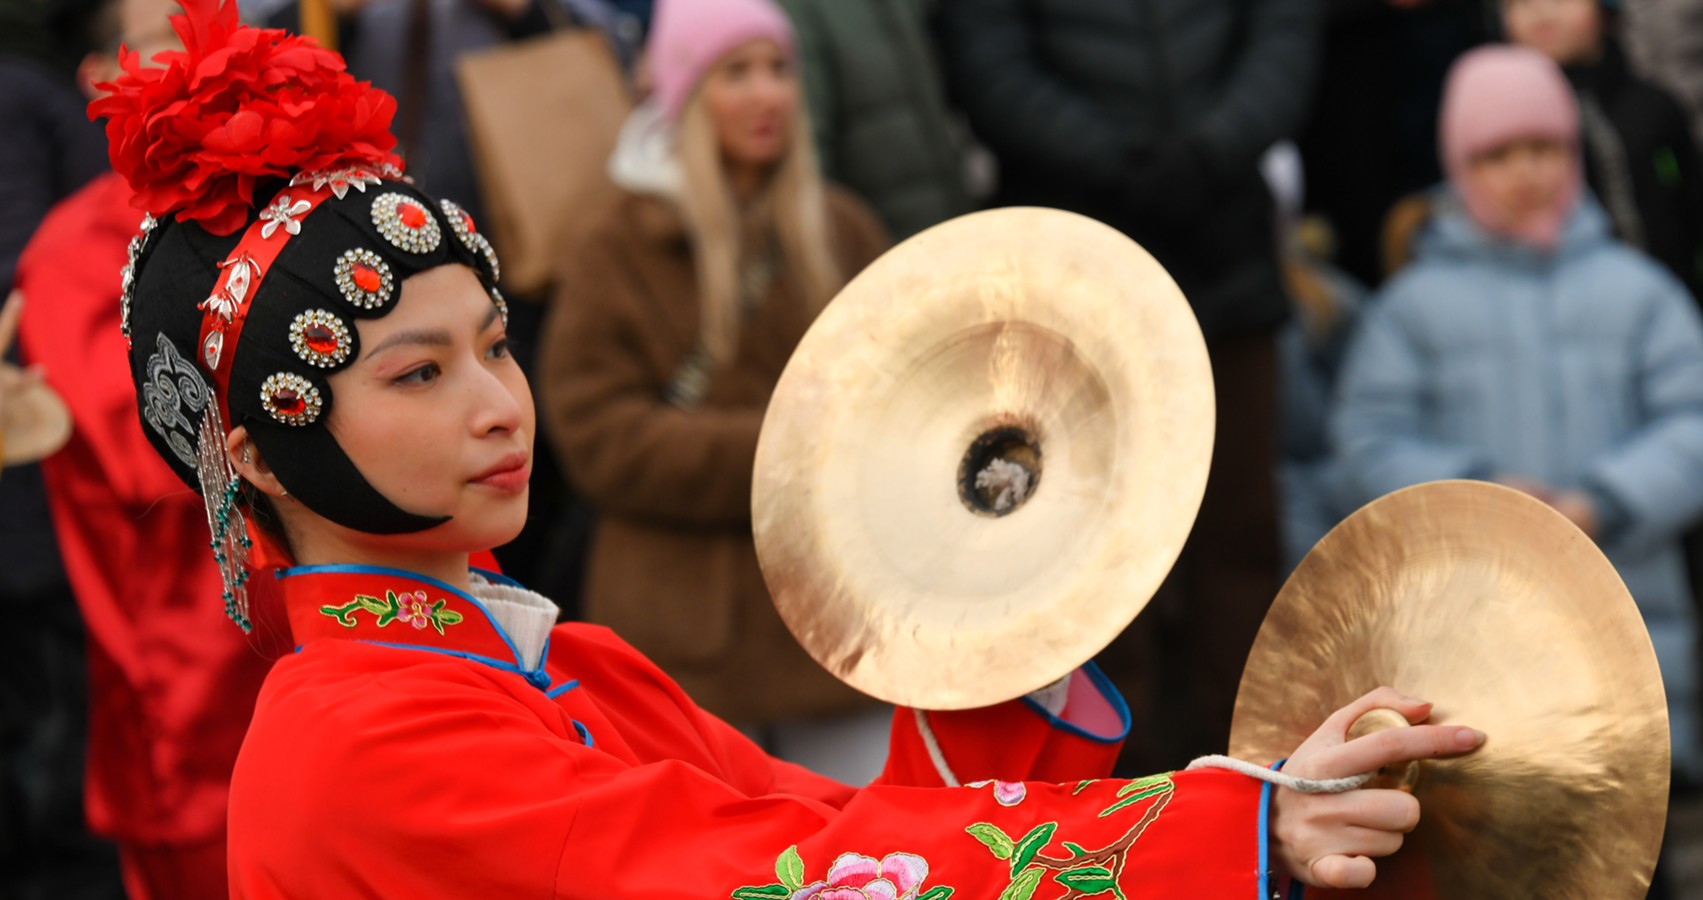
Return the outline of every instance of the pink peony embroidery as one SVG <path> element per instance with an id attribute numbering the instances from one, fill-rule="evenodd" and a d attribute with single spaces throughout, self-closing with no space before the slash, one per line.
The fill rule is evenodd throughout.
<path id="1" fill-rule="evenodd" d="M 1011 807 L 1020 804 L 1026 797 L 1026 785 L 1021 782 L 1009 782 L 993 780 L 983 780 L 966 785 L 972 788 L 978 788 L 992 785 L 996 802 L 1002 806 Z"/>
<path id="2" fill-rule="evenodd" d="M 917 897 L 928 872 L 928 863 L 916 854 L 890 853 L 878 861 L 870 857 L 853 853 L 842 854 L 829 869 L 826 880 L 807 885 L 792 894 L 790 900 L 910 900 Z"/>
<path id="3" fill-rule="evenodd" d="M 419 590 L 398 595 L 398 608 L 397 619 L 418 629 L 424 629 L 431 626 L 434 611 L 425 591 Z"/>

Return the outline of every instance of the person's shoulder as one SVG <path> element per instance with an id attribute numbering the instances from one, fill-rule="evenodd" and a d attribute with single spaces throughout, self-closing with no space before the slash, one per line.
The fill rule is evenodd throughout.
<path id="1" fill-rule="evenodd" d="M 1561 280 L 1593 290 L 1609 290 L 1631 301 L 1641 300 L 1652 303 L 1691 301 L 1688 289 L 1662 264 L 1642 251 L 1617 239 L 1610 239 L 1593 246 L 1589 251 L 1569 261 L 1567 276 Z"/>
<path id="2" fill-rule="evenodd" d="M 559 624 L 551 633 L 549 653 L 551 659 L 559 662 L 558 667 L 589 684 L 596 683 L 603 698 L 619 697 L 627 704 L 659 710 L 691 708 L 693 704 L 678 683 L 655 663 L 609 628 L 581 622 Z"/>
<path id="3" fill-rule="evenodd" d="M 132 193 L 121 175 L 109 171 L 97 177 L 54 205 L 36 228 L 20 259 L 17 278 L 21 282 L 39 265 L 59 265 L 69 258 L 76 258 L 92 241 L 116 241 L 121 245 L 138 231 L 144 213 L 129 206 Z"/>
<path id="4" fill-rule="evenodd" d="M 850 190 L 829 181 L 825 186 L 824 195 L 831 227 L 841 241 L 868 250 L 871 259 L 892 244 L 889 234 L 867 202 Z"/>

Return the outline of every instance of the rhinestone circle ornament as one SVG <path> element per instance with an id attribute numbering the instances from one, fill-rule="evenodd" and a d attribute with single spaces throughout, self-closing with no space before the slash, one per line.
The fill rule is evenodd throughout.
<path id="1" fill-rule="evenodd" d="M 320 390 L 299 374 L 287 372 L 279 372 L 267 377 L 261 388 L 261 397 L 264 408 L 275 420 L 287 425 L 300 426 L 311 424 L 316 421 L 323 407 L 323 400 Z"/>
<path id="2" fill-rule="evenodd" d="M 378 309 L 389 303 L 394 294 L 395 280 L 389 267 L 377 253 L 362 247 L 344 252 L 337 260 L 334 269 L 335 281 L 344 298 L 359 309 L 370 310 Z"/>
<path id="3" fill-rule="evenodd" d="M 442 199 L 438 203 L 452 229 L 463 244 L 471 251 L 477 253 L 478 249 L 476 239 L 479 235 L 470 214 L 458 204 L 448 199 Z"/>
<path id="4" fill-rule="evenodd" d="M 330 368 L 346 361 L 352 353 L 352 340 L 350 331 L 345 323 L 329 312 L 320 308 L 303 312 L 295 316 L 290 327 L 291 345 L 299 357 L 309 364 L 322 368 Z"/>
<path id="5" fill-rule="evenodd" d="M 418 200 L 406 195 L 392 192 L 381 195 L 374 200 L 371 212 L 374 225 L 391 244 L 406 252 L 420 254 L 432 252 L 440 245 L 441 233 L 436 220 Z"/>
<path id="6" fill-rule="evenodd" d="M 500 265 L 493 247 L 485 236 L 478 232 L 471 215 L 455 202 L 445 199 L 439 201 L 442 210 L 453 231 L 468 250 L 486 261 L 493 281 L 500 280 Z"/>

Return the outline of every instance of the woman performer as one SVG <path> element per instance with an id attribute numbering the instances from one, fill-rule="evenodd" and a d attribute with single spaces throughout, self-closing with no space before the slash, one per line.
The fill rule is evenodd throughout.
<path id="1" fill-rule="evenodd" d="M 468 570 L 469 555 L 510 539 L 524 523 L 535 418 L 528 386 L 508 353 L 495 256 L 472 222 L 452 202 L 431 200 L 400 176 L 387 128 L 394 102 L 348 77 L 336 57 L 297 37 L 239 26 L 234 4 L 189 0 L 176 23 L 186 51 L 157 56 L 163 70 L 126 55 L 126 73 L 91 110 L 107 117 L 113 159 L 151 215 L 125 273 L 125 323 L 145 430 L 166 461 L 207 500 L 231 617 L 248 625 L 248 564 L 279 594 L 297 650 L 269 673 L 232 780 L 229 837 L 234 898 L 416 897 L 911 898 L 1264 897 L 1273 872 L 1333 886 L 1365 885 L 1419 815 L 1411 796 L 1374 789 L 1321 796 L 1274 789 L 1242 774 L 1204 769 L 1126 782 L 1101 779 L 1122 736 L 1122 705 L 1098 677 L 1080 671 L 1041 696 L 960 713 L 898 713 L 887 769 L 872 787 L 854 789 L 774 759 L 697 705 L 653 664 L 602 627 L 554 624 L 555 606 L 497 575 Z M 1467 752 L 1483 739 L 1472 729 L 1422 725 L 1344 742 L 1350 721 L 1377 705 L 1422 722 L 1428 706 L 1382 688 L 1333 715 L 1288 761 L 1288 773 L 1316 779 L 1368 771 L 1390 761 Z"/>
<path id="2" fill-rule="evenodd" d="M 630 116 L 608 168 L 620 191 L 591 217 L 590 239 L 566 260 L 541 346 L 540 411 L 573 482 L 599 509 L 585 592 L 588 620 L 611 627 L 673 676 L 708 711 L 754 733 L 777 755 L 865 783 L 878 771 L 890 714 L 830 676 L 802 651 L 773 608 L 758 565 L 751 527 L 751 474 L 765 406 L 789 357 L 822 306 L 888 244 L 880 226 L 855 197 L 822 183 L 793 65 L 793 34 L 785 16 L 767 0 L 696 0 L 659 7 L 646 53 L 657 91 Z M 832 747 L 801 754 L 800 742 Z"/>

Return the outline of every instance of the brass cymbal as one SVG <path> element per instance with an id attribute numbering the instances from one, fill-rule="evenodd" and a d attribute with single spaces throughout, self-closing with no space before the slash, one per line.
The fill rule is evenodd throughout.
<path id="1" fill-rule="evenodd" d="M 1436 704 L 1430 721 L 1473 725 L 1488 734 L 1482 749 L 1460 759 L 1419 762 L 1413 792 L 1422 803 L 1422 822 L 1395 856 L 1382 861 L 1367 898 L 1582 898 L 1624 900 L 1645 897 L 1661 842 L 1669 781 L 1669 731 L 1661 677 L 1648 634 L 1631 596 L 1611 565 L 1589 538 L 1547 505 L 1517 491 L 1482 482 L 1452 481 L 1417 485 L 1370 503 L 1334 529 L 1307 556 L 1280 592 L 1257 637 L 1241 683 L 1232 729 L 1231 754 L 1266 765 L 1291 752 L 1334 710 L 1381 683 Z"/>
<path id="2" fill-rule="evenodd" d="M 1211 453 L 1215 399 L 1204 342 L 1186 300 L 1157 261 L 1125 236 L 1086 217 L 1048 209 L 1003 209 L 964 216 L 917 235 L 880 258 L 841 291 L 804 338 L 776 386 L 756 455 L 752 519 L 760 561 L 779 612 L 803 647 L 829 671 L 863 692 L 892 703 L 935 709 L 971 708 L 1011 699 L 1061 678 L 1103 648 L 1142 609 L 1174 563 L 1199 508 Z"/>
<path id="3" fill-rule="evenodd" d="M 14 465 L 35 462 L 58 451 L 70 438 L 72 426 L 69 412 L 62 399 L 44 382 L 32 379 L 15 366 L 0 362 L 0 434 L 3 438 L 3 465 Z"/>

